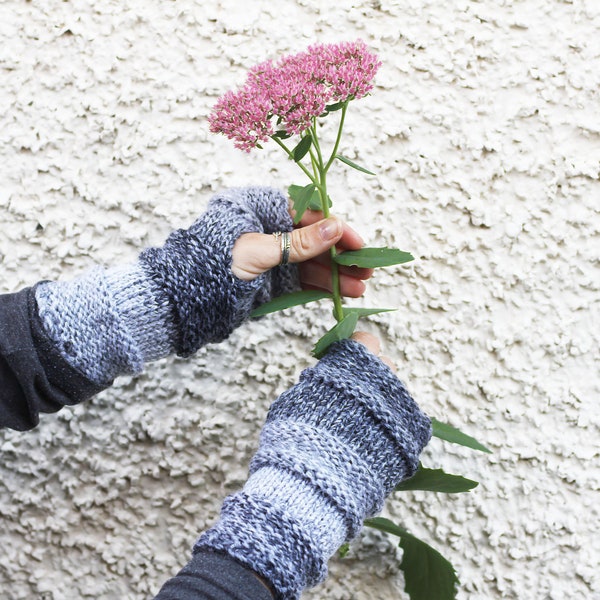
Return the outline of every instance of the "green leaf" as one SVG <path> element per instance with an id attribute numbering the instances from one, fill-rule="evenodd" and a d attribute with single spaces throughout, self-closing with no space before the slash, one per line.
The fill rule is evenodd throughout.
<path id="1" fill-rule="evenodd" d="M 390 248 L 363 248 L 359 250 L 342 252 L 334 257 L 335 262 L 341 265 L 371 268 L 382 267 L 405 263 L 414 260 L 414 257 L 409 253 Z"/>
<path id="2" fill-rule="evenodd" d="M 452 564 L 437 551 L 426 543 L 405 531 L 400 540 L 400 546 L 403 550 L 403 555 L 400 567 L 404 573 L 405 583 L 405 591 L 412 600 L 454 600 L 456 596 L 456 587 L 459 581 Z"/>
<path id="3" fill-rule="evenodd" d="M 357 170 L 370 175 L 376 175 L 373 172 L 359 165 L 350 159 L 339 154 L 336 154 L 335 158 L 336 158 L 347 165 Z"/>
<path id="4" fill-rule="evenodd" d="M 405 582 L 405 589 L 411 600 L 454 600 L 456 596 L 456 587 L 459 582 L 455 570 L 449 561 L 429 545 L 387 519 L 379 517 L 372 519 L 366 519 L 365 525 L 400 537 L 399 545 L 403 550 L 402 562 L 400 566 L 404 574 Z"/>
<path id="5" fill-rule="evenodd" d="M 463 433 L 459 430 L 445 423 L 443 423 L 432 417 L 432 435 L 446 441 L 464 446 L 487 453 L 491 453 L 493 452 L 470 436 Z"/>
<path id="6" fill-rule="evenodd" d="M 320 194 L 317 191 L 316 198 L 314 195 L 311 199 L 311 202 L 309 203 L 309 207 L 311 210 L 315 210 L 319 211 L 323 210 Z M 331 198 L 327 195 L 327 200 L 329 208 L 333 207 L 332 206 L 332 203 Z"/>
<path id="7" fill-rule="evenodd" d="M 315 185 L 311 183 L 303 187 L 292 185 L 288 186 L 288 193 L 293 202 L 293 207 L 295 211 L 294 221 L 295 225 L 299 222 L 313 199 L 315 193 L 319 199 L 319 194 Z"/>
<path id="8" fill-rule="evenodd" d="M 282 130 L 278 130 L 270 137 L 273 137 L 281 139 L 287 139 L 292 136 L 287 131 L 283 130 Z"/>
<path id="9" fill-rule="evenodd" d="M 251 317 L 259 317 L 274 312 L 280 311 L 290 307 L 304 304 L 323 299 L 333 297 L 330 293 L 319 291 L 312 291 L 308 290 L 295 292 L 277 297 L 273 300 L 262 305 L 253 310 L 250 314 Z"/>
<path id="10" fill-rule="evenodd" d="M 306 186 L 301 186 L 293 184 L 288 187 L 288 194 L 294 203 L 294 209 L 296 209 L 296 204 L 303 205 L 306 203 L 306 199 L 303 194 L 303 191 L 312 188 L 312 192 L 303 213 L 308 208 L 312 210 L 322 210 L 320 195 L 318 189 L 313 183 Z M 300 218 L 299 219 L 296 214 L 297 221 L 294 222 L 299 222 Z"/>
<path id="11" fill-rule="evenodd" d="M 353 313 L 346 316 L 340 321 L 321 338 L 318 341 L 314 347 L 312 353 L 317 358 L 321 358 L 326 352 L 330 345 L 337 341 L 348 338 L 352 335 L 357 324 L 358 320 L 358 315 Z"/>
<path id="12" fill-rule="evenodd" d="M 382 517 L 376 517 L 364 520 L 364 525 L 378 530 L 387 533 L 401 537 L 406 531 L 406 530 L 397 525 L 390 520 L 386 518 Z"/>
<path id="13" fill-rule="evenodd" d="M 344 558 L 348 553 L 350 549 L 350 547 L 349 543 L 345 543 L 339 548 L 338 553 L 340 558 Z"/>
<path id="14" fill-rule="evenodd" d="M 341 101 L 341 102 L 334 103 L 330 105 L 327 105 L 325 108 L 326 113 L 334 112 L 339 110 L 343 108 L 344 104 L 346 103 L 345 101 Z"/>
<path id="15" fill-rule="evenodd" d="M 308 134 L 302 138 L 292 152 L 294 161 L 299 162 L 308 152 L 311 146 L 312 142 L 312 138 L 310 134 Z"/>
<path id="16" fill-rule="evenodd" d="M 376 308 L 361 308 L 347 307 L 343 307 L 343 312 L 344 316 L 352 313 L 356 313 L 359 317 L 359 318 L 381 313 L 388 312 L 396 311 L 398 309 Z"/>
<path id="17" fill-rule="evenodd" d="M 455 493 L 466 492 L 476 487 L 478 482 L 467 479 L 461 476 L 445 473 L 442 469 L 431 469 L 425 468 L 420 465 L 414 476 L 400 483 L 394 490 L 398 491 L 421 490 L 446 493 Z"/>

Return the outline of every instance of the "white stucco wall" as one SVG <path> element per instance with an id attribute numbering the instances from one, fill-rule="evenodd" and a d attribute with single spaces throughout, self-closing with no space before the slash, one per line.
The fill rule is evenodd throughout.
<path id="1" fill-rule="evenodd" d="M 468 431 L 495 451 L 491 457 L 432 441 L 422 461 L 482 481 L 472 493 L 455 496 L 411 493 L 390 500 L 385 511 L 448 555 L 460 573 L 460 599 L 600 599 L 598 352 L 600 341 L 600 107 L 600 4 L 594 0 L 455 1 L 412 0 L 264 1 L 2 1 L 0 7 L 0 288 L 11 292 L 43 278 L 71 278 L 96 262 L 106 265 L 133 259 L 144 245 L 160 243 L 172 228 L 190 224 L 216 189 L 248 183 L 288 184 L 303 181 L 275 146 L 248 156 L 208 131 L 206 117 L 218 95 L 243 80 L 246 68 L 260 60 L 303 48 L 312 42 L 363 38 L 384 60 L 373 95 L 351 107 L 343 152 L 378 173 L 373 178 L 340 167 L 330 180 L 336 211 L 352 222 L 371 245 L 390 244 L 415 253 L 413 265 L 377 272 L 363 304 L 401 307 L 398 312 L 373 318 L 365 327 L 379 333 L 417 400 L 428 413 Z M 124 378 L 91 402 L 45 418 L 34 432 L 0 432 L 0 597 L 9 599 L 145 599 L 185 562 L 196 535 L 214 521 L 223 498 L 241 485 L 269 404 L 309 362 L 310 345 L 331 322 L 328 305 L 276 316 L 242 327 L 226 344 L 201 350 L 192 360 L 162 360 L 137 379 Z M 356 543 L 348 559 L 332 561 L 330 579 L 306 598 L 334 600 L 389 600 L 405 597 L 394 540 L 371 532 Z"/>

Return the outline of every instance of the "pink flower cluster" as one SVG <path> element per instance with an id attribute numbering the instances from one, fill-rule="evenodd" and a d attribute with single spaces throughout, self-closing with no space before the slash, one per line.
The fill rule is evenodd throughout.
<path id="1" fill-rule="evenodd" d="M 290 135 L 299 134 L 311 126 L 312 118 L 322 115 L 327 105 L 363 97 L 373 88 L 372 82 L 381 63 L 375 55 L 370 53 L 365 43 L 359 40 L 355 42 L 313 45 L 304 52 L 284 57 L 277 62 L 267 61 L 252 68 L 243 87 L 235 92 L 228 92 L 218 100 L 209 118 L 210 130 L 215 133 L 222 133 L 234 141 L 235 146 L 247 152 L 261 143 L 266 141 L 278 130 Z"/>

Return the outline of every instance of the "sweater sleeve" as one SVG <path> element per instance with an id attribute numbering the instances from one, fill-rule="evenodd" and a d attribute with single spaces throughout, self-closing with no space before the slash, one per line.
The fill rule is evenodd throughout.
<path id="1" fill-rule="evenodd" d="M 106 387 L 93 382 L 71 366 L 61 355 L 53 342 L 47 335 L 39 319 L 35 296 L 35 288 L 27 288 L 17 293 L 0 295 L 0 426 L 20 430 L 31 429 L 39 423 L 39 413 L 52 413 L 67 405 L 72 405 L 91 397 Z"/>
<path id="2" fill-rule="evenodd" d="M 196 553 L 185 567 L 175 576 L 165 583 L 154 600 L 273 600 L 273 595 L 268 588 L 251 569 L 241 564 L 228 555 L 207 551 Z"/>

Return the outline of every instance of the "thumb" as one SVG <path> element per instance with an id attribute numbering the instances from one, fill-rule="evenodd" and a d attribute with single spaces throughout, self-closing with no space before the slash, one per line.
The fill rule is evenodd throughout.
<path id="1" fill-rule="evenodd" d="M 272 235 L 255 233 L 241 235 L 235 243 L 232 254 L 232 271 L 239 279 L 250 280 L 280 263 L 282 254 L 281 245 L 281 240 Z M 342 238 L 343 230 L 343 224 L 337 217 L 330 217 L 313 224 L 290 231 L 291 242 L 289 262 L 294 263 L 303 262 L 324 253 Z"/>
<path id="2" fill-rule="evenodd" d="M 314 258 L 327 251 L 332 246 L 339 241 L 343 233 L 343 224 L 337 217 L 330 217 L 314 224 L 296 229 L 291 232 L 291 244 L 289 262 L 296 263 L 302 262 Z M 275 264 L 279 264 L 281 251 L 278 247 L 279 253 Z"/>

